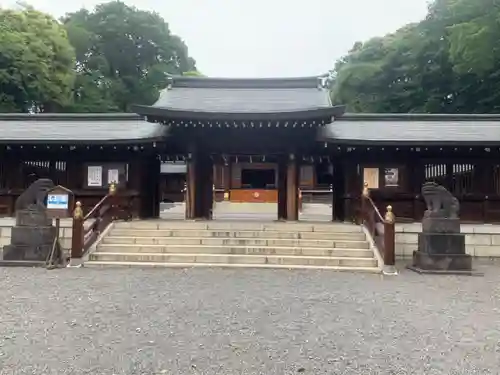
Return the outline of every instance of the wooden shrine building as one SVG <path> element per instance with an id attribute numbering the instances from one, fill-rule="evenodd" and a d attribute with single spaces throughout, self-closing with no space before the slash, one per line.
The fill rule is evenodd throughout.
<path id="1" fill-rule="evenodd" d="M 133 106 L 135 114 L 0 114 L 0 215 L 13 215 L 15 198 L 36 178 L 47 177 L 73 190 L 84 209 L 90 209 L 105 195 L 109 182 L 118 181 L 119 199 L 135 217 L 158 217 L 160 200 L 186 200 L 186 218 L 210 219 L 213 199 L 240 202 L 276 202 L 278 218 L 297 221 L 300 193 L 310 201 L 328 201 L 332 206 L 332 220 L 353 220 L 358 213 L 363 182 L 368 182 L 374 202 L 381 207 L 391 204 L 398 220 L 420 220 L 424 210 L 419 188 L 425 181 L 435 181 L 445 186 L 461 201 L 461 220 L 475 222 L 500 222 L 500 115 L 360 114 L 348 114 L 343 106 L 332 106 L 324 80 L 316 77 L 272 79 L 223 79 L 192 77 L 174 77 L 153 106 Z M 182 192 L 186 183 L 187 193 Z"/>

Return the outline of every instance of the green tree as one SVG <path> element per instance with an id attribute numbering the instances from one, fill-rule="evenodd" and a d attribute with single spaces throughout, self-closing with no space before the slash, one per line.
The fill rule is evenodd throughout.
<path id="1" fill-rule="evenodd" d="M 334 71 L 335 83 L 332 90 L 333 101 L 347 104 L 350 111 L 363 112 L 453 112 L 500 112 L 500 46 L 495 42 L 500 36 L 500 8 L 495 4 L 495 0 L 437 0 L 430 4 L 427 17 L 419 23 L 406 26 L 394 33 L 381 38 L 375 38 L 365 43 L 357 43 L 349 53 L 337 62 Z"/>
<path id="2" fill-rule="evenodd" d="M 189 56 L 187 46 L 179 37 L 171 33 L 168 25 L 160 15 L 128 6 L 119 0 L 98 5 L 93 12 L 83 9 L 67 15 L 63 20 L 70 40 L 75 48 L 77 61 L 76 66 L 77 77 L 75 87 L 75 102 L 66 110 L 81 112 L 92 111 L 96 112 L 127 111 L 130 104 L 152 104 L 157 98 L 160 90 L 167 86 L 169 74 L 179 75 L 184 72 L 196 70 L 195 61 Z"/>
<path id="3" fill-rule="evenodd" d="M 58 22 L 48 15 L 27 7 L 21 10 L 0 9 L 0 38 L 2 45 L 0 52 L 0 112 L 27 112 L 31 111 L 52 112 L 56 111 L 68 104 L 71 100 L 71 92 L 74 80 L 74 51 L 67 38 L 65 30 Z"/>
<path id="4" fill-rule="evenodd" d="M 429 8 L 428 22 L 433 24 L 447 42 L 449 57 L 455 73 L 456 83 L 456 88 L 451 97 L 456 112 L 496 113 L 500 112 L 500 47 L 497 42 L 500 37 L 500 8 L 496 0 L 479 0 L 475 1 L 463 0 L 436 0 Z"/>
<path id="5" fill-rule="evenodd" d="M 354 49 L 335 66 L 336 78 L 332 93 L 335 102 L 347 104 L 351 112 L 447 112 L 447 96 L 451 90 L 450 85 L 453 73 L 447 58 L 445 48 L 438 38 L 433 38 L 431 32 L 425 23 L 407 25 L 394 33 L 381 38 L 375 38 L 363 44 L 358 43 Z"/>

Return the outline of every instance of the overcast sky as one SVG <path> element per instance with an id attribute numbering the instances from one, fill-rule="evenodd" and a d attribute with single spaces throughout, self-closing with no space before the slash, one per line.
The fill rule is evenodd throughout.
<path id="1" fill-rule="evenodd" d="M 320 75 L 333 67 L 335 60 L 348 51 L 354 42 L 393 31 L 407 23 L 422 19 L 426 13 L 427 0 L 148 0 L 127 0 L 126 3 L 143 9 L 154 10 L 160 13 L 170 25 L 172 31 L 184 39 L 201 72 L 209 76 L 230 77 L 256 77 Z M 92 8 L 103 0 L 32 0 L 28 3 L 39 9 L 58 16 L 81 7 Z M 1 6 L 15 4 L 15 0 L 0 0 Z"/>

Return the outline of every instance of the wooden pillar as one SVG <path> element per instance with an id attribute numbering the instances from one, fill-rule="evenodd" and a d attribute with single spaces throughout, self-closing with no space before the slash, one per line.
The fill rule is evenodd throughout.
<path id="1" fill-rule="evenodd" d="M 363 188 L 363 177 L 362 179 L 363 171 L 362 166 L 361 166 L 355 162 L 350 161 L 344 163 L 345 188 L 344 201 L 344 221 L 348 221 L 350 222 L 356 220 L 358 216 L 357 209 L 357 205 L 362 203 L 358 198 L 359 190 Z"/>
<path id="2" fill-rule="evenodd" d="M 418 221 L 422 219 L 422 200 L 420 196 L 421 192 L 421 188 L 425 181 L 425 164 L 420 161 L 415 157 L 411 157 L 408 161 L 408 170 L 411 171 L 407 174 L 409 183 L 408 190 L 413 193 L 412 212 L 412 217 L 414 221 Z"/>
<path id="3" fill-rule="evenodd" d="M 150 169 L 151 177 L 150 182 L 151 184 L 150 189 L 152 196 L 152 202 L 153 210 L 152 214 L 153 218 L 160 218 L 160 204 L 161 200 L 160 193 L 160 188 L 161 166 L 161 162 L 158 155 L 154 154 L 150 159 L 148 164 Z"/>
<path id="4" fill-rule="evenodd" d="M 49 178 L 53 181 L 55 185 L 60 185 L 67 186 L 66 182 L 62 182 L 60 181 L 60 177 L 57 170 L 56 165 L 56 160 L 52 159 L 50 160 L 49 161 L 49 168 L 48 172 Z"/>
<path id="5" fill-rule="evenodd" d="M 231 180 L 232 182 L 231 173 L 232 171 L 231 164 L 230 160 L 226 162 L 225 163 L 223 167 L 223 182 L 224 196 L 224 200 L 229 200 L 229 196 L 231 187 Z"/>
<path id="6" fill-rule="evenodd" d="M 83 164 L 80 159 L 79 159 L 74 156 L 70 155 L 65 157 L 67 157 L 66 166 L 66 173 L 67 183 L 66 187 L 72 190 L 82 189 L 84 185 L 84 176 L 86 176 L 87 172 L 86 168 L 82 167 Z"/>
<path id="7" fill-rule="evenodd" d="M 482 194 L 486 195 L 494 193 L 495 190 L 493 181 L 494 179 L 493 177 L 495 172 L 493 163 L 489 160 L 485 160 L 478 163 L 474 164 L 474 168 L 472 185 L 473 193 L 476 194 Z"/>
<path id="8" fill-rule="evenodd" d="M 199 196 L 199 205 L 196 214 L 196 218 L 199 219 L 209 220 L 212 216 L 213 200 L 213 162 L 209 155 L 201 152 L 198 156 L 197 164 L 198 168 L 197 179 L 197 184 L 199 188 L 197 192 Z"/>
<path id="9" fill-rule="evenodd" d="M 195 209 L 196 203 L 195 199 L 197 186 L 196 175 L 196 169 L 197 165 L 195 155 L 189 155 L 187 161 L 186 186 L 186 195 L 185 199 L 186 203 L 185 206 L 186 210 L 185 217 L 186 219 L 191 220 L 195 219 Z"/>
<path id="10" fill-rule="evenodd" d="M 278 220 L 287 220 L 287 161 L 285 157 L 279 158 L 278 167 L 278 179 L 277 183 L 278 193 Z"/>
<path id="11" fill-rule="evenodd" d="M 287 165 L 286 188 L 286 220 L 293 221 L 297 221 L 299 218 L 299 204 L 298 199 L 299 193 L 298 191 L 299 173 L 298 163 L 296 159 L 296 155 L 290 154 Z"/>
<path id="12" fill-rule="evenodd" d="M 495 172 L 493 163 L 489 160 L 485 160 L 474 165 L 473 179 L 472 184 L 472 190 L 474 194 L 479 194 L 483 195 L 482 214 L 481 220 L 486 223 L 489 222 L 489 214 L 490 208 L 488 196 L 494 194 L 495 190 L 494 181 Z"/>
<path id="13" fill-rule="evenodd" d="M 333 163 L 333 170 L 332 193 L 332 221 L 345 221 L 345 209 L 344 205 L 345 193 L 345 183 L 346 179 L 344 165 L 341 160 L 338 160 Z"/>
<path id="14" fill-rule="evenodd" d="M 140 166 L 142 168 L 140 172 L 141 180 L 141 205 L 140 214 L 141 218 L 158 218 L 160 214 L 160 190 L 159 192 L 161 162 L 156 154 L 148 155 L 141 159 Z"/>
<path id="15" fill-rule="evenodd" d="M 201 219 L 206 220 L 211 219 L 213 200 L 213 162 L 209 155 L 198 149 L 188 156 L 186 183 L 187 187 L 186 202 L 186 219 Z"/>
<path id="16" fill-rule="evenodd" d="M 446 163 L 446 170 L 445 185 L 446 189 L 453 193 L 454 192 L 453 179 L 453 168 L 454 164 L 452 163 Z"/>

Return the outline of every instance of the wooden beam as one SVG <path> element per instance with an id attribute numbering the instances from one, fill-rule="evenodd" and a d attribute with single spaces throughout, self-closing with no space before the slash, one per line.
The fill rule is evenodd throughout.
<path id="1" fill-rule="evenodd" d="M 289 159 L 287 164 L 286 187 L 286 197 L 287 215 L 286 219 L 289 221 L 296 221 L 299 219 L 298 188 L 298 182 L 299 178 L 298 173 L 298 163 L 294 154 L 290 154 Z"/>
<path id="2" fill-rule="evenodd" d="M 196 214 L 196 218 L 204 219 L 205 220 L 209 220 L 212 218 L 213 198 L 213 161 L 208 155 L 204 154 L 199 154 L 197 163 L 198 165 L 198 170 L 197 177 L 198 187 L 197 194 L 200 194 L 200 207 L 198 207 L 199 210 Z"/>
<path id="3" fill-rule="evenodd" d="M 197 167 L 196 163 L 196 159 L 192 155 L 188 158 L 187 163 L 186 188 L 186 199 L 185 197 L 186 202 L 185 207 L 186 209 L 185 218 L 192 221 L 195 217 L 195 199 L 197 186 L 196 182 L 196 167 Z"/>
<path id="4" fill-rule="evenodd" d="M 278 193 L 278 220 L 287 220 L 287 162 L 285 156 L 279 160 L 278 167 L 278 177 L 277 181 Z"/>
<path id="5" fill-rule="evenodd" d="M 229 193 L 231 189 L 231 180 L 232 182 L 231 174 L 232 170 L 231 165 L 231 161 L 229 160 L 224 164 L 223 169 L 223 182 L 224 196 L 224 200 L 229 200 Z"/>

